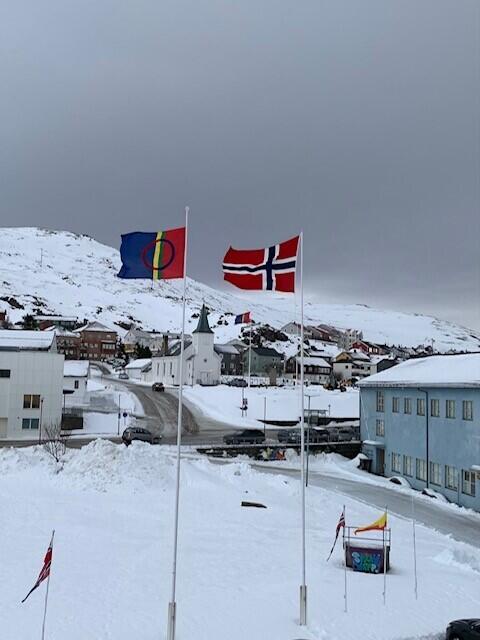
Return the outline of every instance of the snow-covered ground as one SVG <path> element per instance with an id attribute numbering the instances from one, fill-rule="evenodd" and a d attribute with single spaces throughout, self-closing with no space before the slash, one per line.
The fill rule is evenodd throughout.
<path id="1" fill-rule="evenodd" d="M 418 573 L 418 601 L 414 595 L 411 521 L 391 516 L 392 540 L 392 571 L 388 574 L 386 606 L 382 602 L 383 576 L 347 572 L 348 613 L 344 613 L 344 575 L 340 545 L 330 561 L 326 562 L 342 504 L 346 504 L 347 524 L 367 524 L 378 517 L 379 511 L 311 485 L 307 492 L 307 581 L 309 589 L 309 623 L 307 629 L 297 626 L 300 573 L 300 522 L 299 481 L 285 476 L 259 473 L 243 462 L 220 465 L 196 459 L 183 461 L 177 596 L 179 640 L 292 640 L 299 637 L 308 640 L 395 640 L 427 636 L 438 639 L 450 619 L 479 614 L 480 551 L 422 527 L 417 527 Z M 20 602 L 38 575 L 52 528 L 56 529 L 47 630 L 48 640 L 120 640 L 164 638 L 171 577 L 172 524 L 175 475 L 173 449 L 137 443 L 128 448 L 99 440 L 80 450 L 67 451 L 62 470 L 57 473 L 53 461 L 39 448 L 0 450 L 0 516 L 3 528 L 1 597 L 2 605 L 1 637 L 7 640 L 29 640 L 40 635 L 45 583 L 21 606 Z M 262 501 L 268 509 L 247 509 L 240 506 L 242 499 Z"/>
<path id="2" fill-rule="evenodd" d="M 88 236 L 36 228 L 2 228 L 0 235 L 0 258 L 1 306 L 6 308 L 12 321 L 20 320 L 25 313 L 39 308 L 43 313 L 56 313 L 80 318 L 97 319 L 117 329 L 121 335 L 125 332 L 116 323 L 122 320 L 150 329 L 179 331 L 181 324 L 181 303 L 182 285 L 180 281 L 171 280 L 156 282 L 152 288 L 151 282 L 139 280 L 120 280 L 117 275 L 121 263 L 118 250 L 97 242 Z M 305 307 L 305 323 L 310 324 L 327 323 L 342 329 L 353 328 L 363 331 L 364 338 L 375 342 L 411 346 L 433 342 L 437 350 L 479 350 L 480 335 L 468 329 L 428 316 L 376 309 L 363 305 L 334 305 L 315 303 L 307 301 Z M 269 324 L 278 328 L 298 317 L 298 303 L 295 310 L 294 296 L 263 292 L 256 294 L 240 294 L 239 290 L 220 291 L 189 278 L 187 294 L 187 331 L 193 331 L 197 321 L 196 315 L 204 301 L 211 310 L 211 324 L 215 329 L 216 341 L 221 342 L 238 336 L 241 325 L 234 325 L 233 316 L 250 310 L 255 321 Z M 33 265 L 29 270 L 24 269 L 26 264 Z M 7 301 L 14 297 L 13 306 Z"/>
<path id="3" fill-rule="evenodd" d="M 204 387 L 196 384 L 194 387 L 185 387 L 183 391 L 186 400 L 194 404 L 207 416 L 234 426 L 254 427 L 258 428 L 259 420 L 263 420 L 266 398 L 266 420 L 298 420 L 301 404 L 299 388 L 292 387 L 278 388 L 269 387 L 248 389 L 223 385 L 212 387 Z M 330 415 L 336 417 L 359 418 L 359 394 L 357 389 L 349 388 L 346 392 L 334 391 L 328 391 L 320 386 L 310 386 L 306 391 L 305 408 L 308 408 L 308 396 L 310 396 L 310 408 L 324 410 Z M 248 410 L 247 417 L 241 418 L 242 390 L 244 395 L 248 400 Z"/>

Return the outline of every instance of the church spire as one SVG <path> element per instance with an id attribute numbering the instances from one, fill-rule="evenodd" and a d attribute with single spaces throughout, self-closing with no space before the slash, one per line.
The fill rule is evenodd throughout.
<path id="1" fill-rule="evenodd" d="M 204 303 L 201 310 L 197 327 L 192 333 L 208 333 L 212 334 L 213 332 L 209 325 L 207 310 Z"/>

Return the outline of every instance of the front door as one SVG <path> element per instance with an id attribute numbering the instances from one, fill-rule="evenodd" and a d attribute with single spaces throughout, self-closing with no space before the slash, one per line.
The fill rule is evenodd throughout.
<path id="1" fill-rule="evenodd" d="M 375 473 L 378 475 L 384 475 L 385 471 L 385 449 L 383 448 L 378 447 L 376 450 L 376 469 Z"/>

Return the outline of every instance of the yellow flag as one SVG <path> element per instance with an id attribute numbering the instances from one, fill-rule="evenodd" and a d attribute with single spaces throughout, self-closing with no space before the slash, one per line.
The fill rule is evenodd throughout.
<path id="1" fill-rule="evenodd" d="M 355 535 L 361 532 L 373 530 L 384 530 L 387 526 L 387 514 L 388 513 L 384 512 L 381 517 L 376 520 L 372 524 L 357 528 L 354 532 Z"/>

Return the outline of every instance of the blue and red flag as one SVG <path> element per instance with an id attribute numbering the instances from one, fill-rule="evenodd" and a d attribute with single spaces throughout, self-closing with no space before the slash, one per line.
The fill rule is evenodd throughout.
<path id="1" fill-rule="evenodd" d="M 21 602 L 24 603 L 34 590 L 36 590 L 45 579 L 49 578 L 50 574 L 51 567 L 53 554 L 53 543 L 54 533 L 52 533 L 51 540 L 45 556 L 42 568 L 38 576 L 37 580 L 32 588 Z"/>
<path id="2" fill-rule="evenodd" d="M 246 313 L 238 315 L 235 318 L 235 324 L 239 324 L 250 323 L 252 322 L 250 315 L 250 312 L 246 312 Z"/>
<path id="3" fill-rule="evenodd" d="M 224 279 L 240 289 L 253 290 L 266 290 L 288 292 L 294 292 L 297 255 L 299 235 L 286 241 L 264 249 L 248 250 L 238 250 L 230 247 L 226 253 L 223 262 Z"/>
<path id="4" fill-rule="evenodd" d="M 122 265 L 117 277 L 124 278 L 141 278 L 157 280 L 165 279 L 180 278 L 184 277 L 185 235 L 185 227 L 152 233 L 142 232 L 134 232 L 122 235 L 122 241 L 120 250 Z"/>

